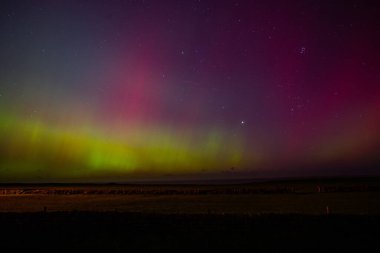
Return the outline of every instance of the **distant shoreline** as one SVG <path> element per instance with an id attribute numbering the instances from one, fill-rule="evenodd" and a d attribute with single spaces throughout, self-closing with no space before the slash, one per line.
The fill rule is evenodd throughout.
<path id="1" fill-rule="evenodd" d="M 380 176 L 359 176 L 355 177 L 351 176 L 341 176 L 337 177 L 289 177 L 277 178 L 233 179 L 229 180 L 223 179 L 216 179 L 210 180 L 206 179 L 194 180 L 137 180 L 114 182 L 98 182 L 94 181 L 90 182 L 50 182 L 0 182 L 0 187 L 15 186 L 109 186 L 116 185 L 114 186 L 133 185 L 235 185 L 271 183 L 311 183 L 320 182 L 324 183 L 333 182 L 333 183 L 340 182 L 380 182 Z"/>

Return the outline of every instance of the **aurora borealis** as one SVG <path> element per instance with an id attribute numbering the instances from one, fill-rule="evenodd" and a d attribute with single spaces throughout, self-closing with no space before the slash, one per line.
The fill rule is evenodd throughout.
<path id="1" fill-rule="evenodd" d="M 194 179 L 219 179 L 242 178 L 380 174 L 380 65 L 379 6 L 373 1 L 101 1 L 5 1 L 2 5 L 0 23 L 0 182 L 59 182 Z"/>

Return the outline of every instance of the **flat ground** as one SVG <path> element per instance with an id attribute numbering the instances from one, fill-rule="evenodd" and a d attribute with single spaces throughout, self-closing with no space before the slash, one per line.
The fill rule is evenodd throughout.
<path id="1" fill-rule="evenodd" d="M 0 186 L 0 248 L 6 251 L 29 250 L 60 252 L 91 252 L 95 251 L 116 252 L 171 250 L 178 252 L 211 251 L 224 251 L 239 252 L 245 250 L 256 251 L 292 251 L 305 252 L 316 251 L 320 252 L 331 251 L 365 251 L 380 252 L 380 184 L 378 179 L 361 179 L 359 180 L 337 180 L 285 182 L 230 185 L 8 185 Z"/>
<path id="2" fill-rule="evenodd" d="M 227 185 L 64 185 L 6 185 L 0 186 L 0 212 L 37 212 L 41 211 L 54 212 L 61 211 L 68 212 L 72 211 L 119 212 L 131 212 L 173 214 L 202 214 L 206 213 L 255 215 L 256 214 L 327 214 L 356 214 L 373 215 L 380 214 L 380 180 L 374 179 L 360 179 L 354 180 L 305 181 Z"/>
<path id="3" fill-rule="evenodd" d="M 111 211 L 124 212 L 131 212 L 175 214 L 195 214 L 199 213 L 238 214 L 325 214 L 328 208 L 330 213 L 339 214 L 380 214 L 380 193 L 326 193 L 322 194 L 279 194 L 235 195 L 148 195 L 62 195 L 29 195 L 17 196 L 13 195 L 0 197 L 0 212 L 36 212 L 45 210 L 49 212 L 63 211 L 67 212 L 74 211 L 86 211 L 107 212 Z"/>

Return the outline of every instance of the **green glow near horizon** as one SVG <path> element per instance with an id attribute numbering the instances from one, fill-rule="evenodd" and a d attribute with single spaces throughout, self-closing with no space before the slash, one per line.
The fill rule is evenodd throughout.
<path id="1" fill-rule="evenodd" d="M 220 131 L 203 131 L 207 134 L 198 134 L 196 139 L 194 134 L 188 135 L 177 132 L 159 131 L 157 126 L 153 129 L 137 127 L 125 128 L 124 132 L 109 136 L 100 131 L 89 130 L 85 128 L 60 128 L 47 125 L 37 120 L 22 120 L 12 117 L 4 117 L 0 118 L 0 133 L 3 137 L 0 143 L 2 151 L 0 162 L 3 178 L 13 178 L 18 179 L 27 178 L 32 180 L 40 178 L 47 179 L 90 179 L 94 176 L 103 174 L 124 176 L 123 180 L 134 177 L 140 173 L 164 175 L 169 173 L 175 175 L 198 173 L 205 170 L 210 172 L 231 167 L 241 166 L 242 162 L 242 144 L 236 141 L 228 141 Z"/>

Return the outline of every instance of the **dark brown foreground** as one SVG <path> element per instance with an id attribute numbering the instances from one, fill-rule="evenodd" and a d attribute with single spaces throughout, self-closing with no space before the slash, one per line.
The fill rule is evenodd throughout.
<path id="1" fill-rule="evenodd" d="M 227 185 L 1 185 L 0 190 L 0 252 L 47 252 L 144 252 L 148 251 L 173 252 L 264 252 L 380 252 L 380 179 L 370 179 L 281 182 Z"/>
<path id="2" fill-rule="evenodd" d="M 269 214 L 290 214 L 313 215 L 333 214 L 352 215 L 380 215 L 380 178 L 359 178 L 357 179 L 280 181 L 276 182 L 241 184 L 201 185 L 121 185 L 112 184 L 98 185 L 94 184 L 72 185 L 0 185 L 0 212 L 71 212 L 75 211 L 92 212 L 116 212 L 167 214 L 223 214 L 246 215 Z"/>
<path id="3" fill-rule="evenodd" d="M 151 214 L 104 212 L 55 212 L 41 213 L 0 213 L 0 225 L 1 229 L 0 242 L 1 252 L 14 252 L 19 249 L 26 253 L 32 250 L 57 252 L 133 252 L 154 251 L 158 250 L 182 252 L 198 252 L 206 250 L 210 252 L 226 251 L 239 252 L 243 250 L 274 251 L 281 252 L 285 251 L 308 252 L 340 252 L 344 251 L 357 252 L 380 252 L 380 216 L 338 215 L 258 215 L 252 216 L 234 215 L 198 214 Z"/>

